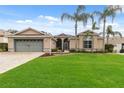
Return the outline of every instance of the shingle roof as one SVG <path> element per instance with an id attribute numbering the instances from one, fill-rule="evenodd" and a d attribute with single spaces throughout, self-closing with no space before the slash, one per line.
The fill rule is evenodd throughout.
<path id="1" fill-rule="evenodd" d="M 113 44 L 113 45 L 117 44 L 121 44 L 124 43 L 124 37 L 120 38 L 122 37 L 112 37 L 110 38 L 109 39 L 109 44 Z"/>
<path id="2" fill-rule="evenodd" d="M 87 35 L 88 32 L 90 35 L 99 35 L 99 34 L 90 30 L 85 30 L 87 31 L 81 32 L 77 35 Z"/>
<path id="3" fill-rule="evenodd" d="M 57 37 L 68 37 L 73 36 L 68 34 L 62 33 L 61 34 L 54 36 Z"/>
<path id="4" fill-rule="evenodd" d="M 46 36 L 52 36 L 52 34 L 42 31 L 39 31 L 30 27 L 28 28 L 23 30 L 15 33 L 14 35 L 16 35 L 29 30 L 32 30 L 42 34 Z"/>

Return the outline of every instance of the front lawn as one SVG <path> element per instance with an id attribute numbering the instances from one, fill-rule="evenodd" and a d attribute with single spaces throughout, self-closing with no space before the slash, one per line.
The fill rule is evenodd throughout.
<path id="1" fill-rule="evenodd" d="M 56 87 L 65 88 L 65 87 L 69 88 L 73 87 L 74 88 L 78 88 L 83 87 L 81 88 L 94 87 L 124 87 L 124 56 L 120 55 L 108 54 L 92 54 L 85 53 L 87 54 L 74 54 L 58 56 L 46 57 L 37 58 L 23 65 L 16 68 L 5 73 L 0 75 L 0 87 L 33 87 L 58 88 Z"/>

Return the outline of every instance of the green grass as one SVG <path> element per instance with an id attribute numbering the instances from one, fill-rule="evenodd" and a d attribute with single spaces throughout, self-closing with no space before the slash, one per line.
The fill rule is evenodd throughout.
<path id="1" fill-rule="evenodd" d="M 0 75 L 0 87 L 43 87 L 47 88 L 51 87 L 58 88 L 56 87 L 65 88 L 78 88 L 82 87 L 80 88 L 105 87 L 124 87 L 124 56 L 120 55 L 108 54 L 91 54 L 85 53 L 87 54 L 74 54 L 58 56 L 48 57 L 41 58 L 37 58 L 27 63 L 16 68 L 5 73 Z"/>

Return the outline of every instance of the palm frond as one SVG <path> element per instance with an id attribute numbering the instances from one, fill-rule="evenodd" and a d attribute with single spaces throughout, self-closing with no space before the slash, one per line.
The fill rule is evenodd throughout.
<path id="1" fill-rule="evenodd" d="M 63 22 L 63 20 L 69 20 L 74 21 L 75 19 L 75 17 L 67 13 L 63 13 L 61 17 L 61 21 Z"/>
<path id="2" fill-rule="evenodd" d="M 83 26 L 86 26 L 89 18 L 90 18 L 90 15 L 87 13 L 83 13 L 80 15 L 80 19 L 83 23 Z"/>
<path id="3" fill-rule="evenodd" d="M 77 10 L 76 8 L 76 13 L 78 14 L 82 13 L 80 12 L 85 10 L 85 6 L 83 5 L 78 5 Z"/>
<path id="4" fill-rule="evenodd" d="M 119 35 L 122 39 L 122 34 L 120 32 L 116 31 L 114 33 L 114 37 L 115 35 Z"/>

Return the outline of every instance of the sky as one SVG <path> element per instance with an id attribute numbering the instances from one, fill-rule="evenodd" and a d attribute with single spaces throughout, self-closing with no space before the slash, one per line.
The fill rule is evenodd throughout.
<path id="1" fill-rule="evenodd" d="M 75 10 L 78 7 L 75 5 L 1 5 L 0 8 L 0 29 L 6 29 L 4 30 L 11 29 L 15 29 L 19 31 L 23 30 L 29 27 L 31 27 L 40 31 L 44 31 L 52 34 L 55 35 L 63 33 L 74 35 L 74 22 L 72 21 L 66 20 L 62 22 L 61 23 L 61 19 L 60 19 L 62 14 L 65 13 L 73 14 Z M 123 35 L 124 33 L 124 11 L 121 13 L 118 12 L 115 18 L 113 23 L 112 23 L 110 18 L 107 19 L 107 25 L 112 25 L 114 31 L 120 31 Z M 97 10 L 98 11 L 103 11 L 103 9 L 107 6 L 101 5 L 86 5 L 85 13 L 86 12 L 92 12 Z M 88 29 L 91 29 L 91 20 L 89 20 L 87 26 L 85 27 L 83 27 L 83 23 L 82 22 L 78 23 L 78 33 L 84 31 Z M 102 30 L 102 23 L 103 25 L 102 21 L 100 25 L 100 30 L 96 30 L 96 32 L 101 32 Z M 97 25 L 99 25 L 98 22 L 98 17 L 95 17 L 95 21 L 97 22 Z"/>

